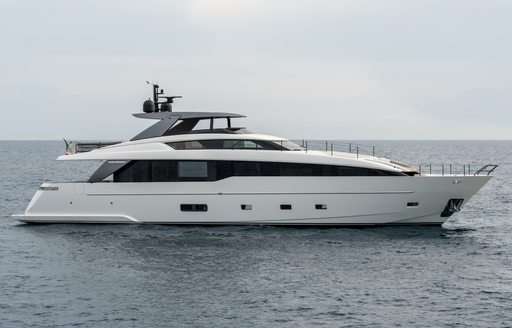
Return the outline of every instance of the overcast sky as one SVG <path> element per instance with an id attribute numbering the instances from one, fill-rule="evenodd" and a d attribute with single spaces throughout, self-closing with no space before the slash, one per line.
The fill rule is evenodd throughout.
<path id="1" fill-rule="evenodd" d="M 292 138 L 336 139 L 512 139 L 512 0 L 461 1 L 442 0 L 332 0 L 241 0 L 237 1 L 193 0 L 182 1 L 160 0 L 77 1 L 65 0 L 0 0 L 0 139 L 122 139 L 134 136 L 151 122 L 134 118 L 130 114 L 142 111 L 142 102 L 152 94 L 145 80 L 157 81 L 169 94 L 183 95 L 183 99 L 176 101 L 175 110 L 225 111 L 245 114 L 248 118 L 238 123 L 254 131 Z"/>

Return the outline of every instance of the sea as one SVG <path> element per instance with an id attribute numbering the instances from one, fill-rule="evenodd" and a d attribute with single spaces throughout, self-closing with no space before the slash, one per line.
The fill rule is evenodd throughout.
<path id="1" fill-rule="evenodd" d="M 24 224 L 12 219 L 11 214 L 22 213 L 41 182 L 84 180 L 98 167 L 97 163 L 54 161 L 65 150 L 63 141 L 0 141 L 0 327 L 512 327 L 512 141 L 380 141 L 357 141 L 375 145 L 377 153 L 384 153 L 403 162 L 422 166 L 423 170 L 457 170 L 468 164 L 471 172 L 485 164 L 500 164 L 493 174 L 494 178 L 466 205 L 441 227 L 298 228 L 285 227 L 132 225 Z"/>

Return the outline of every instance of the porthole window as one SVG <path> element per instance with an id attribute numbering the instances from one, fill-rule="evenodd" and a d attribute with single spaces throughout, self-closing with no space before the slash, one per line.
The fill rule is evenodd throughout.
<path id="1" fill-rule="evenodd" d="M 315 207 L 316 210 L 327 210 L 327 205 L 325 204 L 316 204 Z"/>
<path id="2" fill-rule="evenodd" d="M 292 209 L 292 205 L 290 204 L 281 204 L 280 207 L 281 210 L 290 210 Z"/>
<path id="3" fill-rule="evenodd" d="M 241 207 L 242 210 L 252 210 L 252 205 L 250 204 L 242 204 Z"/>

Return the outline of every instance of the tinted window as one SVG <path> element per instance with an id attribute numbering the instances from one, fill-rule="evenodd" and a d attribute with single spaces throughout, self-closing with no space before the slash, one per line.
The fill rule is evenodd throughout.
<path id="1" fill-rule="evenodd" d="M 202 149 L 204 148 L 202 144 L 196 141 L 184 141 L 186 142 L 181 142 L 173 143 L 171 146 L 177 150 L 183 150 L 198 149 Z"/>
<path id="2" fill-rule="evenodd" d="M 261 164 L 257 162 L 245 162 L 237 161 L 232 163 L 232 166 L 233 170 L 231 174 L 233 176 L 258 176 L 263 175 L 265 174 L 261 174 L 261 170 L 260 168 Z"/>
<path id="3" fill-rule="evenodd" d="M 201 161 L 194 162 L 196 161 L 179 161 L 178 164 L 178 176 L 181 178 L 204 178 L 208 177 L 208 168 L 206 161 L 199 162 Z"/>
<path id="4" fill-rule="evenodd" d="M 167 143 L 168 145 L 177 150 L 204 149 L 250 149 L 255 150 L 259 149 L 270 150 L 286 150 L 285 148 L 278 145 L 272 142 L 258 140 L 222 139 L 216 140 L 205 140 L 187 141 Z"/>
<path id="5" fill-rule="evenodd" d="M 133 161 L 118 170 L 114 174 L 114 182 L 155 182 L 178 181 L 215 181 L 235 176 L 406 176 L 405 173 L 366 168 L 346 167 L 327 165 L 292 163 L 264 162 L 238 161 L 184 161 L 157 160 L 153 161 Z"/>
<path id="6" fill-rule="evenodd" d="M 153 161 L 151 167 L 152 177 L 152 181 L 156 182 L 160 182 L 177 181 L 177 163 L 173 161 Z"/>
<path id="7" fill-rule="evenodd" d="M 253 141 L 247 140 L 232 140 L 234 141 L 229 141 L 225 142 L 225 148 L 238 149 L 262 149 L 263 147 Z"/>
<path id="8" fill-rule="evenodd" d="M 141 182 L 150 181 L 151 179 L 150 161 L 134 161 L 127 165 L 120 170 L 114 173 L 114 182 Z"/>
<path id="9" fill-rule="evenodd" d="M 315 165 L 307 165 L 297 164 L 291 163 L 293 164 L 280 165 L 279 169 L 280 171 L 280 175 L 283 176 L 309 176 L 318 175 L 313 172 Z"/>

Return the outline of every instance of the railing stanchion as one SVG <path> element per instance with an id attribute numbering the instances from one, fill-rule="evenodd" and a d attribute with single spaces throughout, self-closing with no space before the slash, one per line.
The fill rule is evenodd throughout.
<path id="1" fill-rule="evenodd" d="M 358 159 L 359 155 L 359 146 L 356 146 L 356 156 Z"/>
<path id="2" fill-rule="evenodd" d="M 280 142 L 281 146 L 281 153 L 283 150 L 283 141 L 281 138 Z"/>
<path id="3" fill-rule="evenodd" d="M 331 157 L 333 154 L 333 145 L 331 142 Z"/>
<path id="4" fill-rule="evenodd" d="M 452 175 L 452 164 L 450 164 L 449 167 L 450 175 Z"/>
<path id="5" fill-rule="evenodd" d="M 375 156 L 375 146 L 372 146 L 372 156 Z"/>
<path id="6" fill-rule="evenodd" d="M 325 150 L 328 151 L 328 141 L 326 141 L 325 144 Z"/>
<path id="7" fill-rule="evenodd" d="M 468 164 L 468 175 L 471 175 L 470 164 Z"/>
<path id="8" fill-rule="evenodd" d="M 432 174 L 432 165 L 430 162 L 429 167 L 429 171 L 430 173 L 428 174 Z"/>
<path id="9" fill-rule="evenodd" d="M 464 164 L 463 167 L 463 174 L 465 177 L 466 173 L 466 164 Z"/>
<path id="10" fill-rule="evenodd" d="M 308 143 L 306 139 L 305 144 L 306 152 L 307 154 L 308 147 Z"/>
<path id="11" fill-rule="evenodd" d="M 442 164 L 442 176 L 444 176 L 444 164 Z"/>
<path id="12" fill-rule="evenodd" d="M 349 144 L 349 153 L 351 153 L 351 151 L 352 147 L 350 146 L 352 146 L 350 142 Z"/>
<path id="13" fill-rule="evenodd" d="M 419 173 L 421 176 L 422 171 L 421 164 L 419 166 Z"/>

